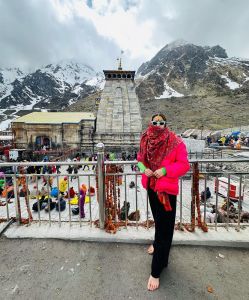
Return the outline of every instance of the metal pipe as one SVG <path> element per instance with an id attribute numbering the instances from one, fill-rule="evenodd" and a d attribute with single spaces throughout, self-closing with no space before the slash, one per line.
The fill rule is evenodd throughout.
<path id="1" fill-rule="evenodd" d="M 29 213 L 30 209 L 30 202 L 29 191 L 28 178 L 24 178 L 26 179 L 27 186 L 26 184 L 26 190 L 27 204 L 28 207 L 27 208 Z M 28 212 L 28 221 L 29 225 L 31 221 L 30 219 L 30 215 Z"/>
<path id="2" fill-rule="evenodd" d="M 218 162 L 249 162 L 249 158 L 224 158 L 222 159 L 193 159 L 189 160 L 190 163 L 199 162 L 199 163 Z M 44 162 L 4 162 L 0 164 L 2 167 L 9 166 L 44 166 Z M 58 162 L 46 162 L 46 165 L 49 166 L 58 165 L 62 166 L 64 165 L 68 165 L 68 162 L 65 162 L 62 161 Z M 124 165 L 137 164 L 137 161 L 115 161 L 115 164 L 122 164 Z M 95 165 L 98 163 L 94 162 L 73 162 L 70 164 L 75 165 Z M 112 164 L 112 162 L 106 160 L 105 164 Z M 13 174 L 15 173 L 11 174 L 9 175 L 15 175 Z M 103 143 L 98 143 L 101 144 Z"/>
<path id="3" fill-rule="evenodd" d="M 50 188 L 50 181 L 49 183 L 50 177 L 51 176 L 48 176 L 47 185 L 48 201 L 48 205 L 49 221 L 49 225 L 51 228 L 51 202 L 50 195 L 50 191 L 49 186 Z"/>
<path id="4" fill-rule="evenodd" d="M 89 201 L 89 209 L 90 221 L 90 225 L 92 228 L 92 219 L 91 206 L 91 202 L 90 187 L 91 187 L 90 182 L 90 175 L 88 175 L 88 187 Z"/>
<path id="5" fill-rule="evenodd" d="M 14 188 L 15 202 L 16 216 L 17 224 L 20 225 L 21 223 L 21 217 L 20 212 L 21 214 L 20 204 L 18 192 L 17 187 L 17 178 L 15 174 L 14 174 L 13 178 Z"/>
<path id="6" fill-rule="evenodd" d="M 205 174 L 204 181 L 204 223 L 206 223 L 206 213 L 207 199 L 206 194 L 207 182 L 207 178 Z"/>
<path id="7" fill-rule="evenodd" d="M 216 191 L 216 197 L 215 212 L 215 231 L 217 231 L 217 219 L 218 215 L 217 217 L 218 211 L 218 199 L 219 187 L 218 178 L 217 174 L 215 179 Z"/>
<path id="8" fill-rule="evenodd" d="M 117 189 L 116 191 L 117 181 L 116 183 L 117 179 L 115 174 L 113 177 L 114 178 L 113 183 L 114 187 L 113 185 L 113 191 L 114 207 L 114 223 L 116 224 L 118 220 L 117 217 Z"/>
<path id="9" fill-rule="evenodd" d="M 226 224 L 226 228 L 228 231 L 229 223 L 229 208 L 230 204 L 229 206 L 230 202 L 230 173 L 228 176 L 228 184 L 227 199 L 227 213 Z"/>
<path id="10" fill-rule="evenodd" d="M 98 177 L 98 189 L 99 209 L 99 218 L 100 228 L 103 229 L 104 229 L 105 223 L 105 212 L 104 207 L 105 202 L 104 179 L 105 174 L 104 165 L 104 145 L 103 143 L 99 143 L 96 145 L 97 151 L 97 163 L 98 173 L 97 171 Z"/>
<path id="11" fill-rule="evenodd" d="M 14 219 L 10 219 L 6 225 L 4 225 L 4 226 L 0 231 L 0 238 L 1 236 L 9 226 L 13 223 L 14 223 Z"/>
<path id="12" fill-rule="evenodd" d="M 180 178 L 180 228 L 182 228 L 182 204 L 183 206 L 182 199 L 182 178 Z"/>
<path id="13" fill-rule="evenodd" d="M 7 185 L 6 180 L 6 176 L 4 173 L 4 185 L 3 185 L 6 190 L 6 194 L 5 199 L 6 203 L 6 207 L 7 221 L 9 221 L 9 213 L 8 200 Z"/>
<path id="14" fill-rule="evenodd" d="M 237 230 L 240 231 L 240 225 L 241 209 L 241 199 L 242 183 L 242 175 L 240 175 L 239 188 L 239 194 L 238 209 L 238 226 Z"/>
<path id="15" fill-rule="evenodd" d="M 60 195 L 59 184 L 59 178 L 57 175 L 57 183 L 58 193 L 58 197 L 57 202 L 58 200 L 57 204 L 58 202 L 59 216 L 59 227 L 61 227 L 61 216 L 60 201 L 60 197 L 62 197 L 62 195 Z"/>
<path id="16" fill-rule="evenodd" d="M 127 230 L 127 225 L 128 221 L 127 218 L 128 220 L 127 211 L 127 180 L 126 182 L 127 178 L 125 174 L 124 176 L 125 184 L 125 192 L 124 190 L 125 194 L 125 226 Z"/>
<path id="17" fill-rule="evenodd" d="M 81 189 L 80 184 L 80 177 L 79 176 L 77 177 L 78 191 L 79 199 L 77 200 L 80 201 L 80 196 L 81 198 L 80 193 L 80 187 Z M 81 216 L 81 206 L 79 202 L 78 201 L 79 208 L 79 219 L 80 227 L 82 227 Z"/>
<path id="18" fill-rule="evenodd" d="M 137 174 L 135 174 L 135 187 L 136 195 L 135 193 L 136 208 L 136 213 L 135 211 L 136 215 L 136 227 L 138 230 L 138 216 L 137 209 L 138 211 L 138 206 L 137 199 L 138 201 L 137 192 Z"/>
<path id="19" fill-rule="evenodd" d="M 40 202 L 39 195 L 38 180 L 38 174 L 36 177 L 36 188 L 37 186 L 36 195 L 37 204 L 38 212 L 38 216 L 39 226 L 41 225 L 40 214 Z"/>
<path id="20" fill-rule="evenodd" d="M 69 224 L 70 228 L 72 226 L 71 219 L 71 202 L 70 195 L 69 180 L 69 176 L 67 176 L 67 180 L 68 184 L 67 189 L 68 195 L 68 199 L 69 213 Z M 79 199 L 78 200 L 79 202 Z"/>

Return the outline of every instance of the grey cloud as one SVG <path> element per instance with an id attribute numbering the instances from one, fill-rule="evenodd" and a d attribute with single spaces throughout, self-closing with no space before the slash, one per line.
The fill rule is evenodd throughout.
<path id="1" fill-rule="evenodd" d="M 19 66 L 26 68 L 32 68 L 65 59 L 76 59 L 88 64 L 99 70 L 103 68 L 112 68 L 116 66 L 116 58 L 121 52 L 115 41 L 99 35 L 91 22 L 83 19 L 75 17 L 66 23 L 59 22 L 52 7 L 52 0 L 0 0 L 0 67 Z M 230 0 L 120 0 L 120 4 L 127 11 L 135 6 L 139 7 L 137 21 L 141 23 L 148 20 L 153 20 L 155 27 L 152 38 L 145 47 L 152 45 L 159 51 L 166 44 L 177 39 L 182 39 L 196 44 L 212 46 L 218 44 L 225 48 L 229 56 L 249 57 L 249 41 L 247 37 L 247 30 L 249 22 L 249 0 L 243 0 L 238 1 Z M 131 61 L 129 53 L 124 53 L 124 64 L 130 68 L 136 68 L 147 59 L 141 57 Z M 92 0 L 87 0 L 88 5 L 92 8 Z M 151 58 L 155 53 L 151 53 Z"/>
<path id="2" fill-rule="evenodd" d="M 64 59 L 76 59 L 92 66 L 98 70 L 109 66 L 114 66 L 116 57 L 120 50 L 114 42 L 98 35 L 93 25 L 89 22 L 81 18 L 75 18 L 66 23 L 59 22 L 49 0 L 36 1 L 24 0 L 0 0 L 0 67 L 19 66 L 25 68 L 33 68 L 53 62 L 57 62 Z"/>
<path id="3" fill-rule="evenodd" d="M 207 45 L 212 46 L 218 44 L 227 50 L 229 56 L 249 57 L 249 41 L 247 37 L 248 33 L 249 19 L 249 1 L 245 0 L 236 1 L 232 0 L 170 0 L 156 0 L 149 2 L 145 1 L 146 5 L 142 9 L 140 13 L 141 18 L 148 17 L 156 21 L 156 33 L 153 38 L 153 43 L 160 48 L 167 43 L 177 39 L 183 39 L 190 42 L 202 45 Z M 173 18 L 167 17 L 167 15 L 173 15 Z"/>

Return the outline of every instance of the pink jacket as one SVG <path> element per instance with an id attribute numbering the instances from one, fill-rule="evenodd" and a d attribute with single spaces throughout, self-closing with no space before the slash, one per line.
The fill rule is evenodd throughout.
<path id="1" fill-rule="evenodd" d="M 182 142 L 166 157 L 162 161 L 161 167 L 165 167 L 167 174 L 161 178 L 157 179 L 156 183 L 155 190 L 161 192 L 167 192 L 168 194 L 177 195 L 179 192 L 179 177 L 180 177 L 187 173 L 190 167 L 188 160 L 188 156 L 185 144 Z M 142 183 L 143 187 L 147 189 L 148 177 L 144 174 L 142 174 Z M 139 156 L 138 159 L 139 162 Z"/>

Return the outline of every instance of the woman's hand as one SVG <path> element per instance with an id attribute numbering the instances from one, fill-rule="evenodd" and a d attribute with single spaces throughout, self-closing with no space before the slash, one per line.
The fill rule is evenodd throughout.
<path id="1" fill-rule="evenodd" d="M 154 172 L 154 176 L 157 178 L 160 178 L 164 176 L 164 174 L 162 168 L 159 169 Z"/>
<path id="2" fill-rule="evenodd" d="M 146 170 L 145 168 L 144 174 L 148 177 L 150 177 L 154 175 L 153 171 L 151 169 L 147 168 Z"/>

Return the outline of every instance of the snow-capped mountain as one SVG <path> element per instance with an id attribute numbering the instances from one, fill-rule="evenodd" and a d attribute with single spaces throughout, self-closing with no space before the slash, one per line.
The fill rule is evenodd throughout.
<path id="1" fill-rule="evenodd" d="M 149 61 L 141 65 L 137 72 L 136 78 L 137 86 L 137 93 L 140 99 L 157 99 L 188 96 L 193 95 L 197 96 L 234 94 L 249 91 L 249 60 L 234 58 L 228 58 L 226 51 L 218 45 L 213 47 L 203 47 L 188 43 L 184 41 L 177 41 L 167 45 L 163 48 Z"/>
<path id="2" fill-rule="evenodd" d="M 75 61 L 63 61 L 57 64 L 50 64 L 34 71 L 30 73 L 26 73 L 18 68 L 0 69 L 0 122 L 4 120 L 8 119 L 4 126 L 17 116 L 20 110 L 45 109 L 57 109 L 61 110 L 76 102 L 80 99 L 85 97 L 103 88 L 104 82 L 104 78 L 102 74 L 95 71 L 89 66 Z M 6 110 L 9 111 L 7 115 L 5 114 Z"/>
<path id="3" fill-rule="evenodd" d="M 143 127 L 146 128 L 150 117 L 150 113 L 162 112 L 166 114 L 169 123 L 175 131 L 185 130 L 191 128 L 206 128 L 216 130 L 229 127 L 248 125 L 249 115 L 249 60 L 231 57 L 228 57 L 225 49 L 218 45 L 213 47 L 202 47 L 187 42 L 177 41 L 164 47 L 149 61 L 141 65 L 137 71 L 136 80 L 136 90 L 140 103 L 143 122 Z"/>

